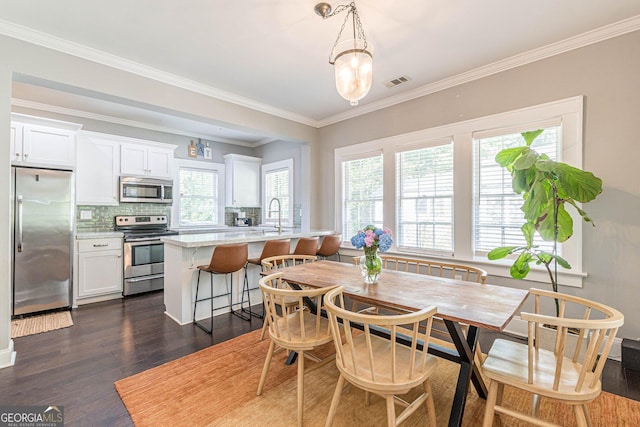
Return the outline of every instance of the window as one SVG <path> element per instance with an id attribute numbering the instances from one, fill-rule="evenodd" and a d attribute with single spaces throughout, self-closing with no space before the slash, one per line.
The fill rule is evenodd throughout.
<path id="1" fill-rule="evenodd" d="M 450 139 L 436 142 L 431 146 L 396 153 L 397 217 L 398 222 L 396 244 L 399 248 L 412 249 L 419 251 L 448 252 L 450 255 L 453 250 L 453 145 Z"/>
<path id="2" fill-rule="evenodd" d="M 293 208 L 292 204 L 293 196 L 293 181 L 292 177 L 293 169 L 293 159 L 286 160 L 262 165 L 263 199 L 263 223 L 277 225 L 278 223 L 278 203 L 272 199 L 276 198 L 280 204 L 279 208 L 281 224 L 293 226 Z"/>
<path id="3" fill-rule="evenodd" d="M 583 97 L 575 97 L 549 103 L 362 143 L 341 147 L 335 150 L 336 227 L 347 239 L 367 224 L 390 227 L 394 235 L 394 247 L 390 250 L 401 255 L 442 258 L 484 268 L 492 275 L 509 277 L 510 260 L 499 262 L 487 261 L 486 253 L 496 247 L 524 242 L 520 229 L 523 221 L 521 196 L 513 193 L 510 175 L 494 161 L 496 153 L 506 147 L 523 144 L 520 132 L 545 128 L 544 133 L 535 140 L 534 148 L 552 158 L 582 168 L 582 131 Z M 559 270 L 562 285 L 582 286 L 581 227 L 576 225 L 573 237 L 561 245 L 562 256 L 572 265 L 572 270 Z M 534 266 L 527 280 L 547 282 L 546 272 Z M 579 225 L 581 218 L 574 218 L 574 223 Z M 549 245 L 546 241 L 536 244 Z"/>
<path id="4" fill-rule="evenodd" d="M 176 173 L 175 182 L 178 188 L 174 193 L 179 196 L 174 198 L 174 204 L 172 208 L 172 227 L 196 227 L 224 225 L 224 211 L 221 202 L 220 190 L 224 185 L 224 165 L 184 160 L 176 160 Z"/>
<path id="5" fill-rule="evenodd" d="M 500 246 L 525 245 L 526 243 L 521 231 L 521 227 L 524 221 L 524 216 L 520 208 L 522 204 L 522 196 L 513 192 L 511 175 L 495 161 L 496 154 L 506 148 L 521 146 L 525 143 L 519 132 L 506 134 L 502 134 L 498 131 L 496 136 L 483 135 L 474 140 L 476 157 L 474 175 L 474 187 L 476 198 L 474 213 L 475 237 L 475 255 L 485 255 L 493 249 Z M 531 147 L 539 153 L 545 154 L 553 160 L 557 160 L 557 151 L 561 144 L 561 126 L 546 127 L 544 132 L 535 140 Z M 537 234 L 534 243 L 552 252 L 552 243 L 544 242 Z M 521 131 L 536 130 L 530 127 Z M 557 251 L 561 253 L 561 244 Z"/>
<path id="6" fill-rule="evenodd" d="M 344 235 L 347 239 L 369 224 L 383 228 L 383 213 L 382 209 L 383 199 L 383 180 L 382 155 L 378 154 L 373 156 L 349 160 L 342 162 L 342 176 L 344 216 L 342 229 Z"/>

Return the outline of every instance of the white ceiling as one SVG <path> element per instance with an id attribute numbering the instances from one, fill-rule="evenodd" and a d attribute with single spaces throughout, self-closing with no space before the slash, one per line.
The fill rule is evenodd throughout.
<path id="1" fill-rule="evenodd" d="M 495 72 L 517 62 L 539 58 L 616 34 L 639 29 L 640 1 L 636 0 L 518 0 L 403 0 L 358 0 L 356 4 L 367 38 L 374 48 L 374 85 L 358 107 L 352 107 L 337 94 L 328 57 L 345 14 L 323 20 L 312 11 L 317 0 L 247 0 L 222 2 L 218 0 L 114 0 L 99 2 L 80 0 L 0 0 L 0 33 L 34 42 L 104 62 L 139 70 L 141 64 L 153 71 L 156 78 L 192 84 L 217 97 L 311 125 L 320 126 L 423 94 L 453 79 L 472 78 L 474 71 Z M 124 106 L 117 100 L 108 100 L 97 106 L 90 94 L 79 93 L 61 98 L 56 95 L 69 93 L 65 88 L 38 88 L 26 79 L 15 87 L 16 102 L 53 104 L 105 116 L 125 118 L 167 129 L 182 128 L 195 136 L 212 136 L 225 142 L 243 141 L 256 145 L 269 140 L 246 129 L 224 129 L 194 118 L 176 117 L 171 111 L 151 114 L 145 106 Z M 409 77 L 410 81 L 393 88 L 386 87 L 385 82 L 402 75 Z"/>

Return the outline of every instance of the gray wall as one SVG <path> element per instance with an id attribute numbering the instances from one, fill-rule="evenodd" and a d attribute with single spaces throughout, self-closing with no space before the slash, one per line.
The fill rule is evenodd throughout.
<path id="1" fill-rule="evenodd" d="M 561 291 L 572 293 L 609 304 L 621 310 L 627 318 L 619 336 L 640 338 L 640 312 L 637 307 L 640 296 L 640 281 L 637 268 L 640 252 L 640 171 L 637 163 L 640 147 L 637 138 L 640 113 L 640 30 L 632 33 L 510 70 L 320 129 L 321 146 L 313 147 L 312 156 L 320 162 L 313 181 L 317 184 L 334 182 L 334 148 L 484 116 L 579 95 L 585 96 L 584 131 L 584 167 L 603 179 L 603 193 L 585 208 L 596 223 L 596 227 L 583 226 L 583 266 L 588 275 L 584 280 L 582 289 L 562 287 Z M 314 226 L 334 227 L 334 185 L 314 185 L 315 204 L 318 214 L 314 217 Z M 490 277 L 490 282 L 525 288 L 546 286 L 540 283 L 520 282 L 511 279 Z"/>

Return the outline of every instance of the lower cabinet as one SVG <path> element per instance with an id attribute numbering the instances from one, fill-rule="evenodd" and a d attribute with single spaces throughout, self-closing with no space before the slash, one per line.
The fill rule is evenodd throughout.
<path id="1" fill-rule="evenodd" d="M 78 299 L 122 292 L 122 274 L 123 270 L 122 259 L 122 239 L 118 238 L 102 238 L 98 239 L 77 240 L 77 269 Z"/>

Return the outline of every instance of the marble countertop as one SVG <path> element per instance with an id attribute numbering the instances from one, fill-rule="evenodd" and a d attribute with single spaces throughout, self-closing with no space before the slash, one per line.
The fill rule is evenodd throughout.
<path id="1" fill-rule="evenodd" d="M 195 234 L 188 234 L 173 236 L 165 236 L 160 239 L 167 245 L 173 245 L 185 248 L 190 248 L 221 245 L 226 244 L 259 242 L 279 239 L 321 236 L 333 234 L 334 230 L 318 230 L 302 231 L 299 229 L 286 229 L 281 232 L 273 231 L 250 230 Z"/>
<path id="2" fill-rule="evenodd" d="M 115 231 L 98 231 L 94 232 L 76 232 L 76 240 L 96 239 L 103 238 L 123 238 L 123 233 Z"/>

